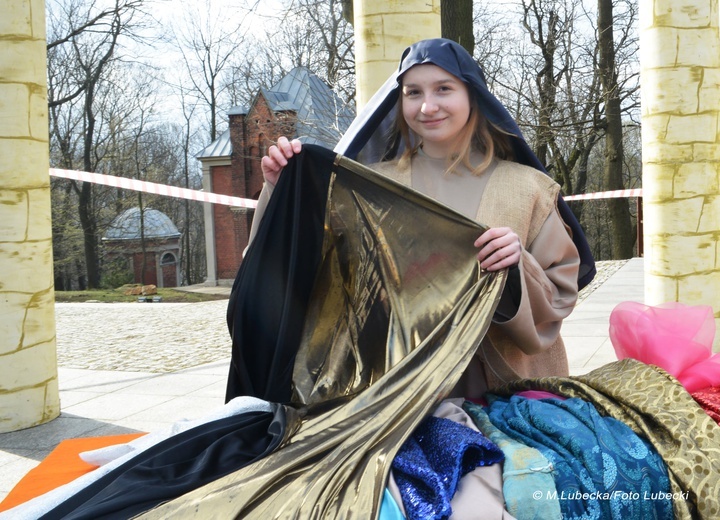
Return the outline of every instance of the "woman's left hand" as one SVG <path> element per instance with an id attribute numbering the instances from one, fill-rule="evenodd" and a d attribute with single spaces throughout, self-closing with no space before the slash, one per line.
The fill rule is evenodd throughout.
<path id="1" fill-rule="evenodd" d="M 497 228 L 491 228 L 486 231 L 475 241 L 474 246 L 480 248 L 477 258 L 482 269 L 489 271 L 495 271 L 519 264 L 522 250 L 520 240 L 517 234 L 507 227 L 499 227 Z"/>

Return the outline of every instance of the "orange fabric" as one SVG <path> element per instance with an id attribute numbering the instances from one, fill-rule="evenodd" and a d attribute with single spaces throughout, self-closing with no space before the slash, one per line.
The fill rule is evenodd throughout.
<path id="1" fill-rule="evenodd" d="M 112 445 L 126 443 L 145 434 L 144 432 L 109 436 L 81 438 L 63 440 L 38 466 L 31 470 L 21 479 L 0 504 L 0 512 L 14 507 L 71 481 L 91 471 L 97 467 L 84 462 L 79 456 L 81 452 L 93 450 Z"/>

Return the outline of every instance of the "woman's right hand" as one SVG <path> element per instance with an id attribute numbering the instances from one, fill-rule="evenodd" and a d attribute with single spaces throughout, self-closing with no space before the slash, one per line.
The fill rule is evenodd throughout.
<path id="1" fill-rule="evenodd" d="M 287 164 L 290 158 L 301 151 L 302 144 L 298 139 L 288 140 L 284 135 L 277 139 L 277 144 L 269 147 L 267 155 L 262 158 L 261 163 L 262 172 L 265 180 L 275 186 L 282 170 Z"/>

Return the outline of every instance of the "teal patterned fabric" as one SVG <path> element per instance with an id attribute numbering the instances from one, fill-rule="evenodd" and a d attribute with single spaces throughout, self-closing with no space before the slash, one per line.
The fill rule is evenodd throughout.
<path id="1" fill-rule="evenodd" d="M 502 473 L 503 477 L 503 494 L 507 511 L 518 520 L 560 520 L 562 516 L 553 475 L 553 465 L 538 450 L 513 439 L 494 426 L 482 406 L 465 400 L 462 407 L 469 415 L 479 430 L 500 448 L 505 456 Z"/>
<path id="2" fill-rule="evenodd" d="M 488 416 L 494 425 L 512 438 L 540 451 L 555 467 L 554 477 L 563 518 L 580 520 L 605 519 L 619 519 L 673 518 L 673 503 L 667 469 L 662 459 L 649 442 L 635 434 L 628 426 L 612 418 L 600 416 L 592 404 L 577 398 L 564 400 L 554 399 L 529 399 L 517 396 L 506 398 L 489 395 Z"/>

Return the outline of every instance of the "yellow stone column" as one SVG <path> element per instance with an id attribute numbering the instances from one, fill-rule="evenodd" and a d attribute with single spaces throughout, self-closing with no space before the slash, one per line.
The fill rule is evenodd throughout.
<path id="1" fill-rule="evenodd" d="M 645 277 L 645 300 L 650 305 L 673 301 L 694 305 L 710 305 L 715 313 L 717 328 L 715 348 L 720 344 L 720 260 L 718 240 L 720 233 L 720 192 L 719 188 L 720 158 L 719 120 L 720 112 L 720 46 L 718 0 L 654 0 L 640 2 L 640 52 L 641 74 L 644 213 Z"/>
<path id="2" fill-rule="evenodd" d="M 440 14 L 440 0 L 354 0 L 354 18 L 356 78 L 356 95 L 357 109 L 360 110 L 396 68 L 403 50 L 410 44 L 423 39 L 441 37 Z"/>
<path id="3" fill-rule="evenodd" d="M 46 71 L 45 12 L 44 0 L 0 0 L 0 134 L 0 432 L 12 431 L 43 423 L 59 415 L 59 394 L 57 380 L 50 198 Z"/>

